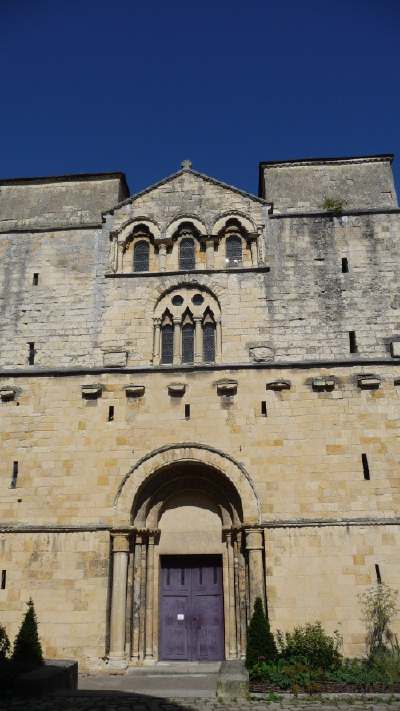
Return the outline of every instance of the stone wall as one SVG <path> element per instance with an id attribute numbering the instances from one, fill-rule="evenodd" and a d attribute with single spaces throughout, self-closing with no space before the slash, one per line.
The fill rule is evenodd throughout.
<path id="1" fill-rule="evenodd" d="M 79 659 L 84 666 L 101 665 L 101 658 L 105 653 L 105 642 L 107 635 L 107 615 L 110 554 L 110 541 L 108 532 L 73 532 L 65 533 L 45 532 L 40 533 L 28 532 L 17 534 L 0 534 L 0 567 L 7 570 L 7 588 L 0 591 L 1 622 L 6 628 L 12 643 L 25 613 L 27 600 L 32 597 L 37 615 L 41 642 L 44 656 L 51 658 L 59 657 Z M 46 496 L 43 490 L 44 499 L 41 506 L 46 506 Z"/>
<path id="2" fill-rule="evenodd" d="M 342 201 L 344 210 L 358 209 L 397 208 L 397 200 L 391 168 L 392 155 L 385 155 L 343 159 L 318 159 L 269 162 L 260 164 L 260 194 L 274 204 L 274 212 L 284 213 L 289 212 L 306 212 L 321 211 L 326 197 Z"/>

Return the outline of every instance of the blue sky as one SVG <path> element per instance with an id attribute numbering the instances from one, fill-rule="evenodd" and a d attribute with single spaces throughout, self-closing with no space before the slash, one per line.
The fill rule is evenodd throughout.
<path id="1" fill-rule="evenodd" d="M 0 113 L 1 178 L 81 172 L 125 171 L 132 193 L 177 170 L 182 159 L 191 158 L 195 169 L 256 193 L 258 162 L 264 160 L 393 152 L 398 155 L 394 171 L 400 184 L 400 102 L 399 79 L 400 41 L 400 0 L 266 0 L 185 2 L 153 0 L 0 0 L 2 109 Z"/>

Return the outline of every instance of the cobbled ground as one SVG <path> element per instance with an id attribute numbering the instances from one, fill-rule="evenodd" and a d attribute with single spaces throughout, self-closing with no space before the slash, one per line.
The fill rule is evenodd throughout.
<path id="1" fill-rule="evenodd" d="M 140 696 L 136 694 L 115 692 L 107 693 L 93 691 L 84 693 L 80 692 L 66 695 L 55 695 L 40 699 L 28 699 L 0 700 L 0 711 L 7 711 L 267 711 L 325 711 L 400 711 L 400 696 L 370 697 L 372 696 L 358 697 L 344 696 L 340 698 L 314 697 L 292 697 L 275 695 L 271 697 L 255 698 L 247 702 L 232 702 L 222 703 L 212 699 L 165 699 Z"/>

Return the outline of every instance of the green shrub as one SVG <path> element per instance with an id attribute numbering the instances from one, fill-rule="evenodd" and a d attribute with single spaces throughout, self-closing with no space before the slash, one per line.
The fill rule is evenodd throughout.
<path id="1" fill-rule="evenodd" d="M 398 591 L 383 583 L 379 583 L 371 587 L 363 593 L 358 596 L 362 607 L 362 611 L 363 619 L 366 625 L 366 639 L 367 655 L 370 660 L 377 654 L 380 654 L 392 648 L 399 649 L 397 639 L 390 630 L 390 624 L 398 611 L 397 601 Z"/>
<path id="2" fill-rule="evenodd" d="M 246 660 L 246 666 L 249 670 L 260 661 L 272 661 L 276 659 L 277 655 L 277 650 L 274 637 L 270 630 L 269 623 L 264 612 L 261 599 L 257 598 L 254 606 L 254 610 L 248 630 L 247 637 Z"/>
<path id="3" fill-rule="evenodd" d="M 27 610 L 14 644 L 13 657 L 13 661 L 22 664 L 33 665 L 35 666 L 43 663 L 43 658 L 41 646 L 38 633 L 37 620 L 32 599 L 27 602 L 28 610 Z"/>
<path id="4" fill-rule="evenodd" d="M 322 205 L 322 209 L 331 212 L 337 213 L 341 213 L 344 209 L 345 201 L 341 199 L 332 197 L 325 197 L 324 201 Z"/>
<path id="5" fill-rule="evenodd" d="M 295 627 L 294 631 L 285 633 L 277 631 L 277 644 L 280 657 L 287 660 L 304 662 L 309 668 L 324 670 L 331 670 L 339 667 L 342 659 L 340 651 L 342 644 L 342 638 L 336 630 L 332 635 L 327 634 L 323 629 L 320 622 L 316 622 L 312 624 L 308 623 L 303 627 Z"/>
<path id="6" fill-rule="evenodd" d="M 7 659 L 9 655 L 10 649 L 10 642 L 5 629 L 1 624 L 0 627 L 0 663 L 4 663 Z"/>

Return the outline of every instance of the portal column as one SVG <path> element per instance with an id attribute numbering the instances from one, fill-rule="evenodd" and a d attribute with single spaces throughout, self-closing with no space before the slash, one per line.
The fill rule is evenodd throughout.
<path id="1" fill-rule="evenodd" d="M 265 589 L 264 578 L 263 555 L 264 548 L 263 535 L 263 529 L 245 529 L 246 539 L 246 547 L 248 554 L 249 584 L 249 594 L 250 620 L 253 613 L 256 598 L 260 596 L 265 612 Z"/>
<path id="2" fill-rule="evenodd" d="M 139 660 L 140 656 L 140 612 L 141 606 L 144 602 L 141 597 L 141 581 L 142 559 L 142 534 L 137 532 L 135 542 L 134 564 L 133 577 L 133 592 L 132 615 L 132 648 L 131 655 L 134 660 Z"/>
<path id="3" fill-rule="evenodd" d="M 109 656 L 111 665 L 118 666 L 126 666 L 125 647 L 126 610 L 127 600 L 127 577 L 129 554 L 129 534 L 120 532 L 112 534 L 113 548 L 113 570 L 111 612 L 110 647 L 110 651 Z"/>
<path id="4" fill-rule="evenodd" d="M 148 531 L 148 538 L 147 563 L 146 606 L 146 620 L 145 643 L 145 660 L 150 661 L 154 659 L 153 646 L 153 626 L 154 604 L 154 555 L 155 533 L 154 531 Z"/>
<path id="5" fill-rule="evenodd" d="M 237 655 L 236 624 L 235 611 L 235 586 L 234 563 L 232 539 L 232 531 L 226 531 L 226 537 L 228 564 L 229 603 L 229 655 L 231 659 L 235 659 Z"/>

